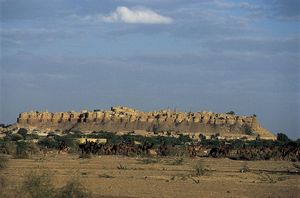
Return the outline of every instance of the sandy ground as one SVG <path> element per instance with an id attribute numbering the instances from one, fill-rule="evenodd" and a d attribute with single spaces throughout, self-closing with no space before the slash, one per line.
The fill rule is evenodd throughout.
<path id="1" fill-rule="evenodd" d="M 292 162 L 284 161 L 252 161 L 248 162 L 225 159 L 201 158 L 192 159 L 188 158 L 184 158 L 183 163 L 178 165 L 173 165 L 177 158 L 173 157 L 163 158 L 154 158 L 158 162 L 149 163 L 149 158 L 116 156 L 95 156 L 89 159 L 79 159 L 78 155 L 62 154 L 50 154 L 46 156 L 32 156 L 28 159 L 10 159 L 7 168 L 0 172 L 5 177 L 13 184 L 17 184 L 21 182 L 25 173 L 29 171 L 34 171 L 41 172 L 46 171 L 52 175 L 54 184 L 58 187 L 63 186 L 68 179 L 73 178 L 80 179 L 83 184 L 95 195 L 99 196 L 120 197 L 257 197 L 300 197 L 300 174 L 288 173 L 297 171 Z M 195 166 L 197 163 L 205 173 L 203 176 L 196 176 Z M 243 167 L 248 167 L 251 171 L 243 173 L 239 170 Z"/>

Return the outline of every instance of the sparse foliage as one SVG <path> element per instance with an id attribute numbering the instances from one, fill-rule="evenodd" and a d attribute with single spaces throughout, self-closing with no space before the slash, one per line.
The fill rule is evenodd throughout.
<path id="1" fill-rule="evenodd" d="M 250 172 L 250 169 L 247 164 L 248 163 L 244 163 L 240 169 L 240 171 L 241 173 Z"/>
<path id="2" fill-rule="evenodd" d="M 235 112 L 231 110 L 232 111 L 230 111 L 225 114 L 235 115 Z"/>
<path id="3" fill-rule="evenodd" d="M 27 143 L 23 141 L 19 141 L 18 143 L 17 141 L 16 153 L 14 157 L 17 158 L 23 159 L 24 158 L 28 158 L 28 154 L 27 151 L 28 147 Z"/>
<path id="4" fill-rule="evenodd" d="M 30 172 L 25 175 L 25 179 L 23 182 L 21 189 L 23 193 L 29 197 L 36 198 L 50 198 L 54 197 L 54 187 L 51 181 L 51 177 L 46 173 L 39 174 L 34 172 Z"/>
<path id="5" fill-rule="evenodd" d="M 300 164 L 294 163 L 293 162 L 293 166 L 298 170 L 296 171 L 300 171 Z"/>
<path id="6" fill-rule="evenodd" d="M 254 133 L 250 125 L 246 124 L 245 126 L 244 124 L 244 128 L 245 134 L 249 135 L 253 135 Z"/>
<path id="7" fill-rule="evenodd" d="M 158 163 L 159 161 L 159 160 L 155 158 L 147 158 L 140 160 L 143 164 L 145 164 Z"/>
<path id="8" fill-rule="evenodd" d="M 26 139 L 27 133 L 28 133 L 27 129 L 23 128 L 20 128 L 17 133 L 18 134 L 20 134 L 25 141 Z"/>
<path id="9" fill-rule="evenodd" d="M 127 170 L 127 167 L 125 165 L 119 164 L 117 167 L 117 169 L 122 170 Z"/>
<path id="10" fill-rule="evenodd" d="M 174 161 L 169 164 L 171 165 L 182 165 L 184 161 L 184 158 L 182 157 L 178 157 L 180 158 L 175 158 L 175 160 Z"/>
<path id="11" fill-rule="evenodd" d="M 278 133 L 277 136 L 277 141 L 285 142 L 289 142 L 290 140 L 286 134 L 282 133 Z"/>
<path id="12" fill-rule="evenodd" d="M 0 170 L 1 170 L 7 167 L 8 159 L 6 156 L 2 155 L 0 155 Z"/>
<path id="13" fill-rule="evenodd" d="M 197 176 L 201 176 L 205 175 L 208 170 L 204 165 L 202 161 L 198 161 L 196 165 L 194 167 L 195 175 Z"/>
<path id="14" fill-rule="evenodd" d="M 90 192 L 80 183 L 78 179 L 74 178 L 72 180 L 68 181 L 66 185 L 59 189 L 55 196 L 57 198 L 87 198 L 92 197 Z"/>
<path id="15" fill-rule="evenodd" d="M 79 156 L 79 158 L 84 159 L 90 159 L 91 158 L 91 154 L 83 153 L 82 152 Z"/>

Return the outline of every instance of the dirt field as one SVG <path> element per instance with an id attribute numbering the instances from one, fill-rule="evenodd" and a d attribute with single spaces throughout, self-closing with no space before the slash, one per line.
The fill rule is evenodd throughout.
<path id="1" fill-rule="evenodd" d="M 297 171 L 292 162 L 282 161 L 252 161 L 248 162 L 225 159 L 201 158 L 192 159 L 188 158 L 169 158 L 148 158 L 134 157 L 112 156 L 94 156 L 89 159 L 79 159 L 78 155 L 62 154 L 48 154 L 46 157 L 42 156 L 31 156 L 30 159 L 10 159 L 7 167 L 0 172 L 7 179 L 10 184 L 17 184 L 22 182 L 24 174 L 29 171 L 48 172 L 52 175 L 54 184 L 58 187 L 63 186 L 66 181 L 72 177 L 79 178 L 84 185 L 97 196 L 110 197 L 295 197 L 299 197 L 300 191 L 300 175 L 294 173 Z"/>

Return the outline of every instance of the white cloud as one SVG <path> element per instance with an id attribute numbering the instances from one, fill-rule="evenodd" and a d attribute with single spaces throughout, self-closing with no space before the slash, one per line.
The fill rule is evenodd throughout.
<path id="1" fill-rule="evenodd" d="M 126 7 L 117 7 L 116 10 L 109 15 L 107 16 L 103 16 L 102 19 L 105 22 L 117 22 L 132 23 L 153 24 L 169 24 L 173 22 L 173 20 L 169 17 L 163 16 L 149 9 L 143 8 L 135 8 L 131 9 Z"/>

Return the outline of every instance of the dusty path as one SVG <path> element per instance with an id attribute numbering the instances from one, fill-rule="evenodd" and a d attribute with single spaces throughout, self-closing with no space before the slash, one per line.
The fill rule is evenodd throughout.
<path id="1" fill-rule="evenodd" d="M 289 174 L 288 171 L 293 172 L 297 171 L 292 162 L 282 161 L 254 161 L 250 162 L 236 161 L 225 159 L 199 158 L 196 159 L 184 158 L 183 163 L 178 165 L 173 165 L 179 162 L 178 158 L 160 158 L 156 159 L 140 158 L 117 156 L 97 156 L 90 159 L 79 159 L 77 155 L 60 154 L 62 155 L 51 154 L 46 157 L 40 156 L 33 156 L 28 159 L 11 159 L 8 164 L 8 167 L 1 172 L 12 184 L 21 182 L 25 173 L 31 170 L 39 172 L 45 171 L 53 174 L 53 182 L 57 187 L 63 186 L 66 181 L 72 177 L 79 178 L 85 185 L 90 190 L 97 195 L 116 197 L 298 197 L 300 190 L 300 174 Z M 204 176 L 196 176 L 195 164 L 204 172 Z M 241 169 L 247 171 L 241 174 Z"/>

